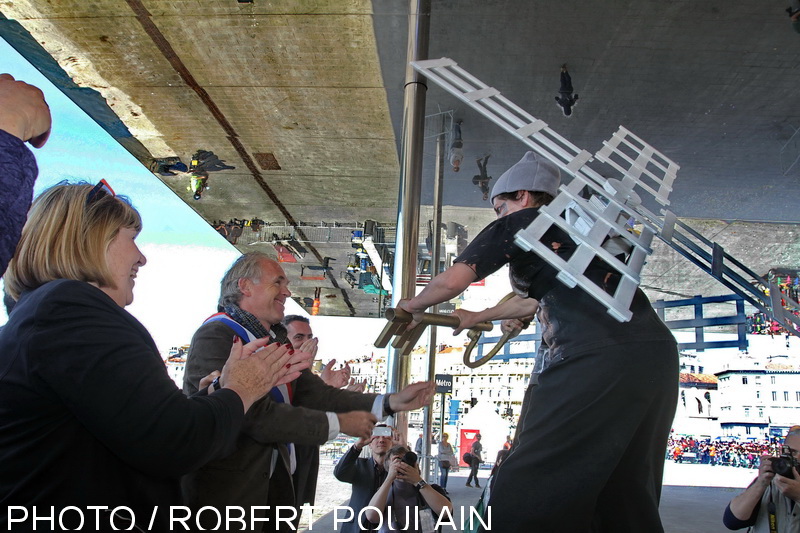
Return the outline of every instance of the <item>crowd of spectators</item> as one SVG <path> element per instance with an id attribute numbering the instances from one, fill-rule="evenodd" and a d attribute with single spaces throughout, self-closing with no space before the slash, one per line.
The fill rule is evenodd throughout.
<path id="1" fill-rule="evenodd" d="M 702 439 L 696 439 L 690 436 L 669 437 L 667 452 L 667 459 L 671 459 L 677 463 L 691 463 L 730 466 L 748 468 L 758 468 L 761 455 L 780 456 L 780 440 L 763 440 L 744 441 L 733 439 L 727 440 L 706 438 Z"/>
<path id="2" fill-rule="evenodd" d="M 755 313 L 752 315 L 747 315 L 747 334 L 769 335 L 773 337 L 776 335 L 784 335 L 788 338 L 789 332 L 780 323 L 763 313 Z M 798 315 L 798 311 L 791 311 L 793 315 Z"/>
<path id="3" fill-rule="evenodd" d="M 794 277 L 788 274 L 782 275 L 771 271 L 767 276 L 771 284 L 777 286 L 781 293 L 781 304 L 786 312 L 791 314 L 796 317 L 800 317 L 800 309 L 797 308 L 797 303 L 800 298 L 800 276 L 796 271 Z M 763 313 L 755 313 L 747 316 L 747 332 L 750 334 L 760 334 L 773 336 L 778 335 L 785 335 L 787 338 L 787 347 L 789 331 L 781 324 L 770 317 Z M 762 289 L 766 288 L 761 286 Z"/>

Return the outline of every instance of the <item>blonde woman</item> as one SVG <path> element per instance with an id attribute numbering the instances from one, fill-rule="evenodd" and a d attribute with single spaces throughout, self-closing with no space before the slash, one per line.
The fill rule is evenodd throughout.
<path id="1" fill-rule="evenodd" d="M 449 441 L 449 437 L 448 433 L 443 433 L 442 438 L 438 445 L 438 454 L 437 459 L 439 463 L 440 471 L 440 485 L 446 489 L 450 469 L 457 464 L 453 448 Z"/>
<path id="2" fill-rule="evenodd" d="M 173 383 L 147 330 L 123 308 L 131 303 L 137 272 L 147 263 L 135 240 L 142 226 L 138 212 L 103 180 L 96 185 L 58 185 L 45 191 L 32 206 L 18 246 L 5 277 L 6 289 L 18 301 L 0 335 L 0 498 L 11 510 L 0 517 L 0 529 L 31 527 L 34 509 L 55 507 L 55 515 L 63 517 L 63 528 L 83 527 L 83 519 L 91 529 L 128 528 L 131 521 L 138 527 L 165 532 L 169 526 L 168 506 L 181 504 L 178 477 L 232 451 L 248 408 L 276 384 L 296 378 L 308 364 L 301 351 L 291 357 L 288 348 L 274 345 L 256 352 L 265 342 L 232 342 L 231 355 L 213 386 L 208 378 L 199 397 L 186 398 Z M 107 512 L 120 505 L 130 509 L 112 515 Z M 107 507 L 97 512 L 89 506 Z"/>

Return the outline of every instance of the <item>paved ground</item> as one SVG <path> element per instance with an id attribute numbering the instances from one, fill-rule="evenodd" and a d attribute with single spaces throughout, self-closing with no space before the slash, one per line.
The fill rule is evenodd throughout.
<path id="1" fill-rule="evenodd" d="M 755 470 L 727 467 L 713 467 L 706 465 L 675 464 L 670 461 L 666 463 L 661 511 L 666 533 L 722 533 L 728 531 L 720 522 L 723 510 L 732 497 L 749 484 L 755 475 Z M 320 477 L 317 490 L 317 505 L 319 509 L 315 511 L 313 524 L 308 529 L 308 519 L 303 519 L 301 526 L 303 531 L 333 532 L 341 529 L 341 525 L 334 527 L 334 507 L 346 505 L 350 492 L 350 486 L 335 479 L 332 474 L 333 466 L 330 459 L 323 458 L 320 470 Z M 453 501 L 456 518 L 460 518 L 462 508 L 475 504 L 480 496 L 479 489 L 465 487 L 466 469 L 450 475 L 448 490 Z M 488 477 L 488 471 L 481 471 L 481 478 Z M 340 511 L 339 517 L 344 517 L 344 511 Z"/>

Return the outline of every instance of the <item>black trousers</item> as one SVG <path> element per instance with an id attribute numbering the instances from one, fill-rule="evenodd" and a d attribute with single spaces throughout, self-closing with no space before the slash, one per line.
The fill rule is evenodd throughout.
<path id="1" fill-rule="evenodd" d="M 489 504 L 492 508 L 492 530 L 505 532 L 566 533 L 608 532 L 621 533 L 663 532 L 658 511 L 666 443 L 676 407 L 678 391 L 678 354 L 674 343 L 639 342 L 622 344 L 600 351 L 572 356 L 554 363 L 541 374 L 538 386 L 532 389 L 526 411 L 521 415 L 519 441 L 497 472 Z"/>
<path id="2" fill-rule="evenodd" d="M 299 506 L 296 502 L 294 493 L 292 489 L 293 480 L 282 460 L 279 459 L 276 465 L 275 471 L 272 473 L 267 501 L 267 505 L 270 506 L 270 516 L 274 516 L 274 510 L 278 507 L 294 507 L 298 510 L 298 515 L 291 525 L 283 521 L 279 522 L 275 521 L 264 523 L 262 532 L 285 532 L 287 533 L 296 531 L 300 520 L 300 511 Z M 291 513 L 284 513 L 285 516 Z"/>
<path id="3" fill-rule="evenodd" d="M 562 72 L 560 75 L 560 84 L 559 93 L 563 95 L 566 94 L 568 98 L 573 92 L 573 88 L 571 80 L 571 77 L 568 72 Z"/>
<path id="4" fill-rule="evenodd" d="M 477 458 L 473 458 L 470 465 L 470 473 L 467 479 L 467 483 L 470 483 L 474 479 L 476 485 L 479 485 L 478 476 L 478 471 L 480 462 Z"/>

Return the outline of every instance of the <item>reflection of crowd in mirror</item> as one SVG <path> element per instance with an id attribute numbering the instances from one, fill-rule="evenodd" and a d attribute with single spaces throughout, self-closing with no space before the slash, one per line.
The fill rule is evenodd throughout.
<path id="1" fill-rule="evenodd" d="M 568 117 L 572 115 L 572 109 L 577 103 L 579 96 L 577 93 L 573 95 L 573 90 L 572 80 L 565 63 L 561 67 L 560 81 L 559 96 L 554 98 L 561 108 L 564 115 Z"/>
<path id="2" fill-rule="evenodd" d="M 225 170 L 232 170 L 236 167 L 227 164 L 211 151 L 203 150 L 197 150 L 193 155 L 189 169 L 190 171 L 203 172 L 213 172 Z"/>
<path id="3" fill-rule="evenodd" d="M 483 159 L 479 158 L 476 161 L 479 171 L 479 175 L 475 175 L 472 180 L 473 184 L 476 185 L 482 194 L 482 199 L 487 202 L 490 190 L 489 183 L 492 177 L 488 175 L 487 168 L 487 164 L 491 154 L 484 157 Z"/>
<path id="4" fill-rule="evenodd" d="M 217 232 L 228 240 L 232 244 L 237 244 L 238 239 L 242 234 L 245 228 L 249 228 L 254 232 L 258 232 L 265 223 L 264 221 L 255 217 L 252 219 L 241 219 L 233 218 L 226 222 L 214 220 L 211 224 Z"/>
<path id="5" fill-rule="evenodd" d="M 750 468 L 758 468 L 760 457 L 764 455 L 779 455 L 780 447 L 778 443 L 772 440 L 741 441 L 733 438 L 697 439 L 691 436 L 682 436 L 678 437 L 669 437 L 666 459 L 678 463 L 706 464 Z"/>
<path id="6" fill-rule="evenodd" d="M 765 335 L 770 335 L 773 339 L 776 335 L 785 337 L 785 343 L 787 348 L 791 345 L 789 340 L 791 333 L 784 327 L 780 323 L 763 313 L 755 313 L 746 317 L 747 322 L 746 325 L 748 334 Z M 798 316 L 798 311 L 791 311 L 796 316 Z"/>
<path id="7" fill-rule="evenodd" d="M 191 174 L 189 189 L 193 196 L 193 200 L 200 200 L 204 191 L 208 189 L 208 173 L 203 171 L 196 171 Z"/>
<path id="8" fill-rule="evenodd" d="M 462 120 L 458 120 L 453 124 L 452 139 L 449 151 L 449 159 L 454 173 L 459 171 L 461 162 L 464 156 L 463 151 L 463 143 L 461 129 Z"/>
<path id="9" fill-rule="evenodd" d="M 789 15 L 792 27 L 796 32 L 800 33 L 800 0 L 791 0 L 791 6 L 786 9 L 786 10 Z"/>

